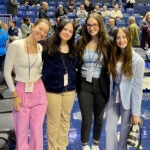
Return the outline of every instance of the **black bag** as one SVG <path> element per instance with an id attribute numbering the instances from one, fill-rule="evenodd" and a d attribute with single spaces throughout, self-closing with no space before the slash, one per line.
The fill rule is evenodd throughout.
<path id="1" fill-rule="evenodd" d="M 0 135 L 0 150 L 7 150 L 14 149 L 14 148 L 16 145 L 16 139 L 15 132 L 13 131 L 9 131 L 7 132 L 1 132 Z"/>
<path id="2" fill-rule="evenodd" d="M 127 144 L 128 146 L 136 148 L 138 150 L 143 150 L 141 143 L 142 135 L 142 129 L 141 125 L 137 125 L 139 124 L 135 125 L 131 125 L 131 127 L 128 135 Z M 139 139 L 138 137 L 139 134 Z"/>
<path id="3" fill-rule="evenodd" d="M 9 136 L 7 133 L 1 133 L 0 136 L 0 150 L 9 150 L 10 147 Z"/>

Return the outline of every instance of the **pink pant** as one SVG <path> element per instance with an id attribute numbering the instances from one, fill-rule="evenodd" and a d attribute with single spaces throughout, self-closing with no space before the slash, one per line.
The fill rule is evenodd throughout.
<path id="1" fill-rule="evenodd" d="M 25 93 L 25 84 L 23 83 L 18 82 L 16 86 L 16 89 L 19 96 L 22 100 L 23 104 L 20 108 L 18 112 L 14 111 L 13 110 L 14 121 L 14 125 L 16 134 L 17 142 L 17 150 L 43 150 L 43 124 L 47 106 L 47 102 L 45 89 L 41 80 L 40 81 L 34 84 L 34 88 L 33 93 Z M 28 136 L 29 134 L 30 136 L 30 137 Z"/>

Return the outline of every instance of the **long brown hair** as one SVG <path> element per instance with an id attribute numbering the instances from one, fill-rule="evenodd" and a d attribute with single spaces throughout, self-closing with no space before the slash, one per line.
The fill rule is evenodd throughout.
<path id="1" fill-rule="evenodd" d="M 117 29 L 114 37 L 114 44 L 111 52 L 111 56 L 108 66 L 109 73 L 112 74 L 114 80 L 116 77 L 116 65 L 120 57 L 122 58 L 121 61 L 122 59 L 122 64 L 121 71 L 123 74 L 129 78 L 132 78 L 133 77 L 132 64 L 132 41 L 131 36 L 127 28 L 123 27 Z M 121 50 L 117 45 L 116 38 L 117 40 L 117 35 L 120 30 L 122 30 L 126 35 L 128 43 L 126 48 L 125 49 L 123 54 L 122 55 Z"/>
<path id="2" fill-rule="evenodd" d="M 87 21 L 91 18 L 95 18 L 93 19 L 97 20 L 99 28 L 99 31 L 97 35 L 98 37 L 97 47 L 96 51 L 97 51 L 99 58 L 98 56 L 98 60 L 100 57 L 101 51 L 103 55 L 103 62 L 102 62 L 105 66 L 108 62 L 108 50 L 109 50 L 111 45 L 110 44 L 109 37 L 106 31 L 106 30 L 103 19 L 101 15 L 97 13 L 92 13 L 90 14 L 89 14 L 85 22 L 85 26 L 83 28 L 82 34 L 81 38 L 77 41 L 76 48 L 78 50 L 80 58 L 81 58 L 84 53 L 86 47 L 89 42 L 91 41 L 92 37 L 88 32 L 86 27 Z"/>

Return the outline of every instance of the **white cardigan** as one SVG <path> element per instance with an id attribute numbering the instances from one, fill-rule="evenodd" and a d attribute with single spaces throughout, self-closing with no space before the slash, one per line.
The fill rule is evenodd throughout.
<path id="1" fill-rule="evenodd" d="M 9 45 L 6 55 L 4 67 L 4 75 L 8 86 L 11 92 L 15 91 L 15 86 L 13 82 L 13 79 L 11 75 L 12 70 L 14 70 L 16 75 L 15 80 L 21 82 L 25 83 L 26 82 L 32 82 L 36 81 L 41 77 L 42 67 L 42 57 L 41 59 L 42 46 L 39 44 L 38 44 L 40 48 L 40 52 L 39 52 L 36 54 L 30 54 L 29 58 L 28 57 L 28 55 L 25 49 L 24 40 L 22 39 L 18 40 L 16 40 Z M 30 72 L 31 70 L 30 77 L 30 81 L 29 78 L 29 64 L 28 59 L 31 59 L 30 60 L 30 66 L 31 64 Z M 37 60 L 35 63 L 35 59 L 37 58 Z"/>

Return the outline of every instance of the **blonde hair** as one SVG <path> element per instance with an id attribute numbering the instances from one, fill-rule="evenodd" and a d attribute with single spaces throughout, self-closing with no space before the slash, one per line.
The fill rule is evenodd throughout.
<path id="1" fill-rule="evenodd" d="M 42 22 L 48 25 L 50 30 L 50 23 L 47 19 L 41 18 L 42 19 L 38 19 L 34 24 L 34 26 L 36 26 Z"/>
<path id="2" fill-rule="evenodd" d="M 147 21 L 148 16 L 150 15 L 150 12 L 147 12 L 145 15 L 144 19 Z"/>

